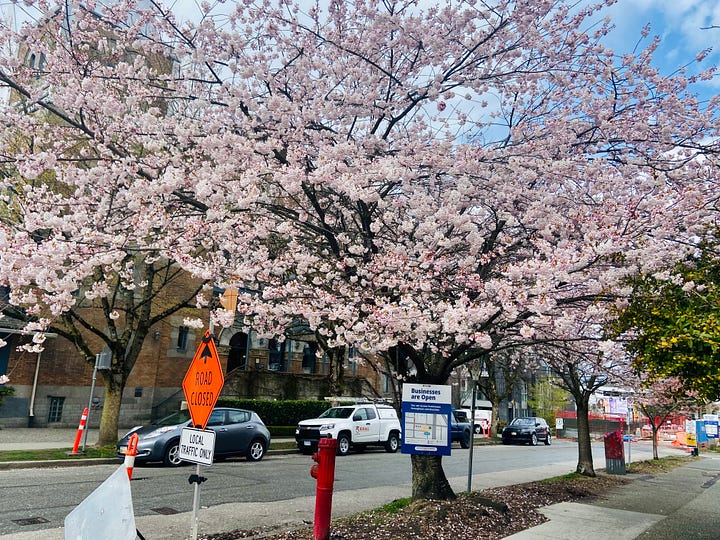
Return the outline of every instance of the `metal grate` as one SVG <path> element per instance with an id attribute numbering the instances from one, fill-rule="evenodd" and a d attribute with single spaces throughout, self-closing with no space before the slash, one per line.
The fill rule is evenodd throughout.
<path id="1" fill-rule="evenodd" d="M 151 510 L 159 514 L 166 515 L 171 515 L 179 513 L 179 511 L 169 507 L 161 507 L 159 508 L 152 508 Z"/>
<path id="2" fill-rule="evenodd" d="M 36 525 L 38 524 L 49 523 L 49 520 L 41 517 L 34 517 L 30 518 L 27 518 L 11 520 L 13 522 L 21 526 Z"/>

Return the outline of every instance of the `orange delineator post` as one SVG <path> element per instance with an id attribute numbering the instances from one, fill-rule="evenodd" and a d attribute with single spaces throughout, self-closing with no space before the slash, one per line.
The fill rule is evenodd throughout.
<path id="1" fill-rule="evenodd" d="M 314 454 L 313 458 L 317 463 L 313 465 L 310 472 L 311 476 L 317 480 L 315 513 L 314 520 L 314 540 L 330 540 L 330 522 L 334 479 L 335 459 L 338 443 L 337 439 L 321 438 L 318 444 L 318 452 Z"/>
<path id="2" fill-rule="evenodd" d="M 138 433 L 133 433 L 129 439 L 128 445 L 125 456 L 124 463 L 125 467 L 126 467 L 129 480 L 132 480 L 132 476 L 134 465 L 135 457 L 137 454 L 137 446 L 139 438 Z"/>
<path id="3" fill-rule="evenodd" d="M 78 428 L 72 451 L 71 450 L 70 455 L 79 454 L 78 450 L 79 446 L 86 423 L 89 411 L 88 407 L 85 407 L 82 414 Z"/>

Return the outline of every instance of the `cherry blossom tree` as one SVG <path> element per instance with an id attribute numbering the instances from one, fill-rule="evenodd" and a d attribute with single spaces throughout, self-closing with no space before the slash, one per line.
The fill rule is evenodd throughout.
<path id="1" fill-rule="evenodd" d="M 576 472 L 582 475 L 592 477 L 596 476 L 594 465 L 590 435 L 589 406 L 590 398 L 599 387 L 610 384 L 617 384 L 627 379 L 629 368 L 625 353 L 618 343 L 601 339 L 603 335 L 593 323 L 577 326 L 576 339 L 562 342 L 550 342 L 536 346 L 533 351 L 542 357 L 543 362 L 557 378 L 556 383 L 559 387 L 569 392 L 576 406 L 578 458 Z"/>
<path id="2" fill-rule="evenodd" d="M 101 9 L 92 2 L 45 6 L 43 21 L 3 35 L 43 59 L 31 65 L 16 54 L 0 58 L 0 82 L 13 92 L 13 102 L 1 112 L 5 132 L 0 152 L 7 171 L 1 187 L 10 194 L 22 177 L 32 209 L 1 229 L 0 279 L 15 292 L 14 304 L 38 314 L 38 331 L 76 305 L 73 293 L 99 267 L 120 264 L 129 248 L 174 262 L 199 279 L 242 288 L 237 308 L 247 325 L 271 337 L 301 319 L 332 351 L 355 345 L 369 356 L 401 345 L 410 368 L 404 380 L 441 385 L 455 369 L 507 344 L 576 338 L 578 321 L 605 321 L 628 276 L 650 272 L 684 253 L 684 244 L 706 234 L 716 155 L 716 101 L 701 105 L 692 93 L 693 78 L 660 76 L 650 62 L 657 42 L 619 57 L 600 43 L 610 28 L 595 6 L 583 8 L 558 1 L 480 3 L 460 0 L 434 5 L 402 0 L 311 3 L 244 1 L 215 12 L 203 4 L 200 18 L 183 20 L 156 0 L 143 10 L 129 0 Z M 413 456 L 413 498 L 453 498 L 439 456 Z M 32 141 L 20 149 L 13 142 L 21 134 Z M 39 228 L 49 231 L 39 242 L 31 234 Z M 695 79 L 712 77 L 712 68 Z"/>
<path id="3" fill-rule="evenodd" d="M 647 418 L 652 429 L 653 459 L 659 459 L 658 448 L 658 438 L 659 430 L 670 416 L 688 414 L 693 407 L 697 407 L 701 401 L 696 391 L 685 388 L 680 378 L 649 379 L 643 374 L 639 374 L 637 390 L 633 397 L 634 403 Z"/>

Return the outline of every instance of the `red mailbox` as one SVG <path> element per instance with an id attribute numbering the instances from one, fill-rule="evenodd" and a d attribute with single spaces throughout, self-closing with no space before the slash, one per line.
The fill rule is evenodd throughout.
<path id="1" fill-rule="evenodd" d="M 310 475 L 317 480 L 316 493 L 316 500 L 314 522 L 314 540 L 329 540 L 329 532 L 334 481 L 335 459 L 338 443 L 337 439 L 325 438 L 320 438 L 317 451 L 312 457 L 317 463 L 310 468 Z"/>
<path id="2" fill-rule="evenodd" d="M 606 463 L 606 472 L 609 474 L 626 474 L 625 465 L 624 450 L 622 432 L 618 429 L 617 431 L 606 433 L 604 437 L 604 443 Z"/>

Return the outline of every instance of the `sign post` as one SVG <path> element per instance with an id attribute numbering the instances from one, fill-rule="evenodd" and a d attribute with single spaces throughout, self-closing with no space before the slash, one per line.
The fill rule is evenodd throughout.
<path id="1" fill-rule="evenodd" d="M 211 465 L 214 452 L 215 440 L 215 432 L 204 430 L 224 384 L 224 376 L 212 334 L 208 329 L 204 335 L 185 376 L 182 385 L 191 418 L 191 426 L 195 429 L 186 428 L 182 430 L 180 446 L 180 458 L 196 463 L 196 472 L 189 477 L 189 482 L 194 484 L 194 491 L 191 538 L 197 540 L 198 530 L 199 485 L 207 479 L 200 475 L 200 464 Z"/>

